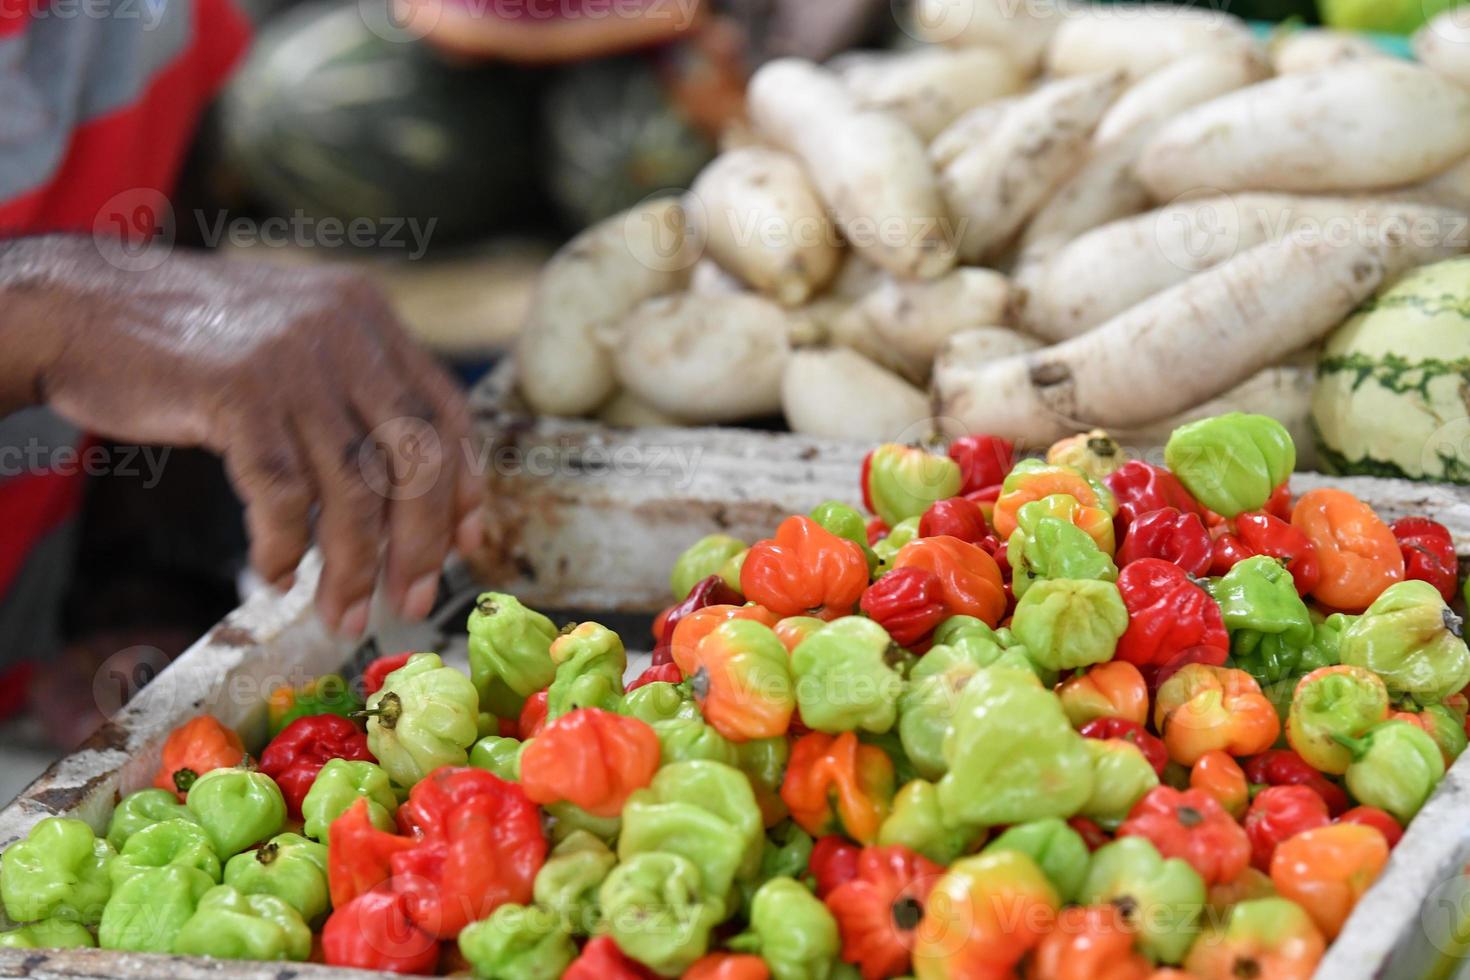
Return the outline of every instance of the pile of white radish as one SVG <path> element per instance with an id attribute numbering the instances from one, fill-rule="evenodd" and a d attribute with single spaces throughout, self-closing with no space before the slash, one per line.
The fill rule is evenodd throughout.
<path id="1" fill-rule="evenodd" d="M 1392 58 L 1354 35 L 1307 29 L 1259 42 L 1243 22 L 1219 11 L 1147 4 L 1086 5 L 1059 0 L 916 0 L 913 31 L 929 42 L 909 51 L 844 54 L 827 67 L 788 58 L 762 67 L 748 87 L 751 133 L 709 165 L 688 193 L 656 199 L 581 234 L 547 266 L 517 354 L 522 392 L 533 410 L 628 425 L 732 423 L 781 415 L 795 432 L 865 441 L 987 431 L 1035 446 L 1095 425 L 1150 446 L 1182 420 L 1233 409 L 1277 416 L 1306 444 L 1314 345 L 1377 288 L 1411 268 L 1470 248 L 1470 14 L 1446 14 L 1416 37 L 1417 63 Z"/>

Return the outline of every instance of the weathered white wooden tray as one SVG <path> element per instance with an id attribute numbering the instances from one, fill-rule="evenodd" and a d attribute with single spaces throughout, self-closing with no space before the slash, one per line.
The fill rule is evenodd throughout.
<path id="1" fill-rule="evenodd" d="M 263 693 L 279 683 L 358 666 L 379 652 L 450 647 L 462 633 L 469 600 L 485 583 L 517 593 L 532 605 L 636 623 L 666 602 L 669 566 L 688 542 L 717 529 L 751 540 L 769 534 L 782 517 L 833 498 L 856 503 L 858 467 L 866 447 L 776 433 L 707 429 L 617 431 L 582 422 L 534 421 L 517 412 L 506 371 L 496 372 L 478 388 L 475 401 L 481 429 L 491 443 L 485 454 L 492 500 L 488 520 L 489 558 L 471 570 L 456 562 L 446 568 L 441 607 L 428 622 L 411 626 L 375 615 L 368 642 L 355 647 L 328 636 L 312 614 L 311 597 L 320 567 L 309 557 L 289 594 L 258 594 L 206 635 L 73 754 L 55 765 L 0 814 L 0 849 L 24 835 L 39 818 L 75 815 L 102 829 L 117 798 L 150 782 L 166 732 L 193 715 L 209 710 L 258 745 L 264 733 Z M 1385 874 L 1360 904 L 1317 975 L 1326 978 L 1453 976 L 1460 961 L 1443 959 L 1455 934 L 1470 934 L 1470 889 L 1464 868 L 1470 856 L 1470 758 L 1469 753 L 1451 771 L 1396 850 Z M 0 977 L 273 980 L 370 975 L 304 964 L 257 964 L 86 951 L 0 951 Z M 1413 513 L 1430 514 L 1450 526 L 1462 559 L 1470 554 L 1470 496 L 1458 488 L 1360 478 L 1347 480 L 1302 474 L 1292 480 L 1297 493 L 1328 482 L 1347 487 L 1391 518 Z"/>

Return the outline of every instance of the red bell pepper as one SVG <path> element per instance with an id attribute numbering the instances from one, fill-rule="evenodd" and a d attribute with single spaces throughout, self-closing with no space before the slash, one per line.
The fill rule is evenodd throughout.
<path id="1" fill-rule="evenodd" d="M 1211 576 L 1223 575 L 1238 562 L 1262 554 L 1281 560 L 1292 575 L 1294 584 L 1299 594 L 1304 596 L 1319 584 L 1321 574 L 1315 547 L 1303 532 L 1286 521 L 1269 513 L 1260 511 L 1239 514 L 1229 523 L 1228 529 L 1215 540 L 1210 568 Z"/>
<path id="2" fill-rule="evenodd" d="M 1207 886 L 1232 881 L 1250 864 L 1252 845 L 1246 833 L 1214 797 L 1201 790 L 1181 791 L 1168 786 L 1157 786 L 1135 804 L 1128 817 L 1118 828 L 1117 836 L 1140 836 L 1150 840 L 1165 858 L 1182 858 L 1199 873 Z"/>
<path id="3" fill-rule="evenodd" d="M 909 973 L 915 932 L 923 918 L 929 893 L 946 869 L 902 846 L 865 847 L 858 858 L 858 875 L 830 892 L 824 899 L 837 922 L 842 940 L 841 956 L 844 961 L 858 966 L 864 980 L 880 980 Z"/>
<path id="4" fill-rule="evenodd" d="M 1251 783 L 1271 786 L 1302 785 L 1316 792 L 1324 801 L 1332 815 L 1337 816 L 1349 808 L 1349 798 L 1343 789 L 1302 759 L 1296 752 L 1289 749 L 1270 749 L 1243 762 L 1244 772 Z"/>
<path id="5" fill-rule="evenodd" d="M 1290 521 L 1293 504 L 1288 481 L 1277 487 L 1268 499 L 1262 509 L 1266 513 L 1284 521 Z"/>
<path id="6" fill-rule="evenodd" d="M 520 787 L 476 768 L 441 767 L 415 785 L 399 811 L 399 823 L 417 839 L 416 847 L 390 855 L 393 889 L 408 896 L 407 913 L 420 929 L 444 939 L 453 939 L 467 924 L 487 917 L 503 903 L 529 904 L 532 896 L 532 884 L 548 853 L 539 810 Z"/>
<path id="7" fill-rule="evenodd" d="M 1097 718 L 1082 726 L 1078 732 L 1085 737 L 1102 740 L 1119 739 L 1130 742 L 1136 746 L 1158 775 L 1162 776 L 1168 761 L 1167 749 L 1159 738 L 1149 733 L 1137 722 L 1118 717 Z"/>
<path id="8" fill-rule="evenodd" d="M 670 659 L 666 662 L 649 667 L 627 686 L 626 691 L 630 692 L 651 683 L 662 682 L 678 684 L 683 680 L 683 675 L 677 664 Z"/>
<path id="9" fill-rule="evenodd" d="M 1143 514 L 1166 507 L 1171 507 L 1185 513 L 1194 513 L 1203 517 L 1205 511 L 1173 474 L 1165 468 L 1138 460 L 1131 460 L 1107 476 L 1104 481 L 1113 494 L 1118 507 L 1115 517 L 1115 531 L 1118 539 L 1125 538 L 1128 527 Z"/>
<path id="10" fill-rule="evenodd" d="M 880 517 L 873 517 L 866 523 L 866 537 L 870 547 L 887 536 L 891 530 L 887 524 Z"/>
<path id="11" fill-rule="evenodd" d="M 975 435 L 956 439 L 949 445 L 948 456 L 960 465 L 962 476 L 961 495 L 967 495 L 996 488 L 1002 483 L 1014 464 L 1014 444 L 1010 441 L 993 435 Z"/>
<path id="12" fill-rule="evenodd" d="M 378 692 L 382 687 L 388 675 L 405 665 L 413 655 L 413 650 L 401 653 L 379 657 L 368 664 L 363 673 L 363 681 L 364 697 L 370 696 Z"/>
<path id="13" fill-rule="evenodd" d="M 517 721 L 517 729 L 520 740 L 527 741 L 537 736 L 547 724 L 548 712 L 548 691 L 540 691 L 527 698 Z"/>
<path id="14" fill-rule="evenodd" d="M 1229 640 L 1219 605 L 1175 563 L 1155 558 L 1141 558 L 1125 566 L 1120 573 L 1117 584 L 1129 615 L 1128 626 L 1117 645 L 1115 657 L 1142 668 L 1160 668 L 1200 647 L 1217 651 L 1219 663 L 1223 663 L 1229 649 Z"/>
<path id="15" fill-rule="evenodd" d="M 358 896 L 332 913 L 322 929 L 321 943 L 324 960 L 328 965 L 394 973 L 431 975 L 436 972 L 440 954 L 440 944 L 435 938 L 417 928 L 409 918 L 407 911 L 407 897 L 386 886 L 380 886 Z"/>
<path id="16" fill-rule="evenodd" d="M 1007 604 L 1003 581 L 996 561 L 979 546 L 948 536 L 918 538 L 903 546 L 894 559 L 894 568 L 923 568 L 938 576 L 948 615 L 973 615 L 991 626 L 997 626 L 1004 614 Z"/>
<path id="17" fill-rule="evenodd" d="M 815 882 L 817 896 L 824 899 L 839 886 L 857 877 L 859 860 L 863 848 L 840 835 L 826 835 L 815 840 L 808 865 Z"/>
<path id="18" fill-rule="evenodd" d="M 1458 563 L 1454 545 L 1450 532 L 1444 525 L 1425 517 L 1406 517 L 1393 522 L 1390 527 L 1400 547 L 1404 561 L 1406 578 L 1426 581 L 1435 586 L 1447 603 L 1453 602 L 1458 584 Z"/>
<path id="19" fill-rule="evenodd" d="M 562 975 L 561 980 L 653 980 L 657 976 L 642 964 L 626 956 L 610 936 L 602 935 L 590 939 L 577 957 Z"/>
<path id="20" fill-rule="evenodd" d="M 837 536 L 806 516 L 794 515 L 781 523 L 774 538 L 756 543 L 750 550 L 741 568 L 741 589 L 746 597 L 780 616 L 810 615 L 830 619 L 850 614 L 870 581 L 867 560 L 858 544 Z"/>
<path id="21" fill-rule="evenodd" d="M 887 630 L 893 640 L 901 646 L 910 647 L 919 643 L 948 616 L 942 584 L 938 576 L 926 568 L 909 567 L 896 569 L 880 578 L 865 590 L 860 601 L 862 612 Z"/>
<path id="22" fill-rule="evenodd" d="M 935 502 L 921 517 L 918 532 L 918 537 L 951 536 L 970 543 L 978 544 L 990 533 L 984 515 L 978 503 L 962 497 L 954 497 Z"/>
<path id="23" fill-rule="evenodd" d="M 714 605 L 742 605 L 746 599 L 729 585 L 720 575 L 712 575 L 696 584 L 684 600 L 667 610 L 660 618 L 660 626 L 657 642 L 653 651 L 652 664 L 656 666 L 672 662 L 672 640 L 674 631 L 680 621 L 695 611 Z"/>
<path id="24" fill-rule="evenodd" d="M 366 736 L 352 721 L 336 715 L 324 714 L 299 718 L 288 725 L 270 742 L 260 757 L 259 768 L 276 782 L 281 790 L 293 819 L 301 819 L 301 804 L 323 766 L 329 761 L 338 758 L 357 761 L 377 761 L 368 749 Z"/>
<path id="25" fill-rule="evenodd" d="M 1382 833 L 1390 849 L 1396 846 L 1404 832 L 1403 828 L 1394 817 L 1383 810 L 1372 806 L 1358 806 L 1348 810 L 1336 818 L 1335 823 L 1357 823 L 1373 827 Z"/>
<path id="26" fill-rule="evenodd" d="M 1068 825 L 1081 836 L 1089 851 L 1095 851 L 1111 841 L 1112 837 L 1095 822 L 1088 818 L 1080 816 L 1074 816 L 1067 821 Z"/>
<path id="27" fill-rule="evenodd" d="M 752 954 L 740 954 L 724 952 L 711 952 L 702 957 L 683 973 L 682 980 L 770 980 L 770 967 L 762 957 Z"/>
<path id="28" fill-rule="evenodd" d="M 1142 558 L 1153 558 L 1171 562 L 1193 576 L 1204 576 L 1210 565 L 1212 543 L 1208 532 L 1197 514 L 1172 507 L 1165 507 L 1138 516 L 1128 528 L 1117 553 L 1117 564 L 1121 567 Z"/>
<path id="29" fill-rule="evenodd" d="M 392 874 L 391 860 L 395 855 L 413 849 L 418 843 L 413 838 L 392 834 L 378 829 L 370 819 L 366 798 L 356 801 L 329 826 L 328 878 L 330 894 L 334 907 L 341 908 L 353 900 L 389 880 Z"/>
<path id="30" fill-rule="evenodd" d="M 1331 821 L 1326 805 L 1320 796 L 1305 786 L 1295 785 L 1270 786 L 1259 793 L 1252 802 L 1243 822 L 1244 828 L 1252 848 L 1251 865 L 1258 870 L 1269 873 L 1276 847 L 1283 841 L 1304 831 L 1328 825 Z"/>
<path id="31" fill-rule="evenodd" d="M 640 719 L 618 715 L 599 709 L 582 707 L 555 720 L 522 749 L 521 761 L 521 786 L 529 800 L 544 804 L 568 801 L 599 817 L 616 817 L 630 794 L 650 783 L 660 764 L 660 743 L 654 730 Z"/>

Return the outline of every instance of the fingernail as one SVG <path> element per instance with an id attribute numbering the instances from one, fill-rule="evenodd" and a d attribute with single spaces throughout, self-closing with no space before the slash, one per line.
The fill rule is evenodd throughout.
<path id="1" fill-rule="evenodd" d="M 366 631 L 370 610 L 370 601 L 365 599 L 358 602 L 349 608 L 343 615 L 336 630 L 343 636 L 354 639 L 359 637 Z"/>
<path id="2" fill-rule="evenodd" d="M 485 515 L 482 507 L 476 507 L 460 521 L 456 533 L 456 543 L 461 552 L 473 551 L 480 546 L 484 537 L 484 529 Z"/>
<path id="3" fill-rule="evenodd" d="M 432 610 L 438 591 L 438 574 L 434 573 L 421 577 L 407 591 L 402 602 L 400 611 L 405 618 L 412 620 L 420 620 L 427 616 Z"/>

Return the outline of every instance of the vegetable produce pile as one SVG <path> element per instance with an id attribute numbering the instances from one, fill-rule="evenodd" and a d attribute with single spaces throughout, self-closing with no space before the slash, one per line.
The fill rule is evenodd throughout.
<path id="1" fill-rule="evenodd" d="M 522 393 L 540 414 L 594 415 L 617 425 L 724 423 L 782 414 L 795 432 L 868 441 L 920 436 L 937 425 L 950 435 L 989 431 L 1039 449 L 1080 426 L 1101 425 L 1132 444 L 1159 445 L 1178 424 L 1236 409 L 1275 416 L 1308 447 L 1316 345 L 1376 291 L 1409 270 L 1470 248 L 1470 90 L 1470 51 L 1450 13 L 1423 31 L 1420 64 L 1387 55 L 1359 36 L 1314 28 L 1259 42 L 1242 20 L 1204 6 L 922 0 L 913 29 L 931 43 L 898 52 L 851 52 L 824 66 L 787 58 L 761 67 L 748 86 L 750 132 L 736 135 L 684 195 L 657 198 L 584 232 L 547 266 L 518 350 Z"/>
<path id="2" fill-rule="evenodd" d="M 749 546 L 719 534 L 693 544 L 671 571 L 675 603 L 655 620 L 653 663 L 630 683 L 622 639 L 594 621 L 558 626 L 507 594 L 484 593 L 469 618 L 469 674 L 426 652 L 383 658 L 367 670 L 361 711 L 334 677 L 272 702 L 278 731 L 253 763 L 236 735 L 204 715 L 170 735 L 155 785 L 122 798 L 101 838 L 82 820 L 48 817 L 0 856 L 0 898 L 17 929 L 0 935 L 0 947 L 77 946 L 336 965 L 424 974 L 467 969 L 484 978 L 688 977 L 817 980 L 835 977 L 1307 978 L 1455 757 L 1465 748 L 1470 655 L 1448 603 L 1460 586 L 1450 532 L 1428 517 L 1383 523 L 1370 507 L 1338 488 L 1288 493 L 1296 448 L 1279 422 L 1239 413 L 1199 421 L 1173 432 L 1164 467 L 1122 457 L 1102 432 L 1064 440 L 1043 459 L 1013 460 L 1013 446 L 997 436 L 963 437 L 941 453 L 890 443 L 869 454 L 860 479 L 869 516 L 835 501 L 783 521 L 772 537 Z"/>

